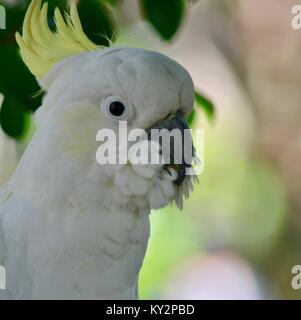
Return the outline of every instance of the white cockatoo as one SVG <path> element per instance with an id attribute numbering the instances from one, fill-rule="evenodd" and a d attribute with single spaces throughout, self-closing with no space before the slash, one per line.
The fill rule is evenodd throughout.
<path id="1" fill-rule="evenodd" d="M 140 49 L 116 46 L 101 48 L 90 41 L 82 30 L 76 6 L 71 6 L 70 11 L 64 20 L 58 9 L 55 13 L 56 32 L 50 31 L 47 21 L 47 3 L 42 6 L 41 0 L 33 0 L 25 17 L 22 36 L 17 33 L 16 37 L 25 63 L 38 80 L 45 93 L 43 103 L 36 116 L 37 129 L 13 176 L 0 192 L 0 264 L 6 268 L 6 290 L 0 290 L 0 297 L 4 299 L 136 299 L 138 275 L 143 262 L 150 232 L 149 215 L 152 209 L 161 208 L 174 201 L 181 208 L 183 197 L 189 196 L 195 176 L 187 176 L 182 169 L 191 165 L 186 163 L 180 165 L 134 165 L 129 159 L 126 164 L 100 164 L 95 160 L 99 144 L 96 140 L 97 132 L 103 128 L 109 128 L 118 134 L 120 120 L 126 122 L 129 130 L 137 128 L 148 130 L 152 128 L 187 128 L 184 118 L 191 112 L 194 101 L 194 87 L 189 73 L 176 62 L 161 54 Z"/>

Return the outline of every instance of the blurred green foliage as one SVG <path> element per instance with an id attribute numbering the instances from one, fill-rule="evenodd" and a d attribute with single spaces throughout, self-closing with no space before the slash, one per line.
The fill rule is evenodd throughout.
<path id="1" fill-rule="evenodd" d="M 193 222 L 189 215 L 185 215 L 173 206 L 155 212 L 150 216 L 151 222 L 151 236 L 149 241 L 146 255 L 142 269 L 139 278 L 139 296 L 143 299 L 151 299 L 160 296 L 162 288 L 167 280 L 168 276 L 175 265 L 179 264 L 192 256 L 199 254 L 202 250 L 198 228 Z"/>
<path id="2" fill-rule="evenodd" d="M 196 91 L 195 93 L 195 97 L 196 105 L 202 110 L 203 110 L 206 115 L 207 115 L 208 119 L 212 121 L 214 117 L 214 114 L 215 112 L 213 103 L 206 97 L 202 94 L 200 92 Z"/>
<path id="3" fill-rule="evenodd" d="M 146 18 L 157 31 L 162 38 L 166 40 L 171 40 L 179 28 L 181 24 L 185 11 L 185 0 L 171 0 L 167 1 L 157 0 L 140 0 L 141 4 L 142 12 Z"/>
<path id="4" fill-rule="evenodd" d="M 20 57 L 14 36 L 15 32 L 20 29 L 23 21 L 25 10 L 25 5 L 18 5 L 14 7 L 8 7 L 6 10 L 7 29 L 0 31 L 0 91 L 4 96 L 4 102 L 3 102 L 0 114 L 0 122 L 3 129 L 7 134 L 13 137 L 21 137 L 26 128 L 26 113 L 31 112 L 37 109 L 41 102 L 41 97 L 35 99 L 31 99 L 31 95 L 39 90 L 39 87 L 34 77 L 29 72 Z"/>
<path id="5" fill-rule="evenodd" d="M 35 78 L 30 73 L 21 59 L 15 39 L 15 35 L 16 31 L 21 31 L 24 17 L 28 6 L 31 0 L 18 1 L 14 6 L 7 6 L 5 1 L 0 0 L 0 5 L 6 6 L 6 12 L 7 28 L 0 31 L 0 93 L 5 97 L 0 112 L 0 123 L 2 128 L 6 134 L 16 139 L 22 139 L 28 130 L 28 123 L 29 115 L 35 111 L 41 104 L 41 99 L 40 88 Z M 78 7 L 80 18 L 82 22 L 84 31 L 92 41 L 100 45 L 109 46 L 109 39 L 114 40 L 114 37 L 117 33 L 117 24 L 113 16 L 114 6 L 118 5 L 119 0 L 78 0 Z M 147 20 L 154 28 L 160 37 L 164 40 L 169 41 L 175 36 L 181 25 L 185 14 L 187 4 L 185 0 L 172 0 L 168 1 L 150 0 L 138 0 L 141 10 L 141 18 Z M 55 31 L 55 25 L 53 17 L 54 8 L 58 7 L 62 10 L 67 10 L 67 0 L 46 0 L 49 4 L 49 18 L 48 22 L 51 30 Z M 196 93 L 196 106 L 199 106 L 207 115 L 209 119 L 212 119 L 214 110 L 211 102 L 199 93 Z M 196 114 L 194 110 L 188 119 L 191 124 Z"/>
<path id="6" fill-rule="evenodd" d="M 80 18 L 85 32 L 92 41 L 97 44 L 102 45 L 109 46 L 108 38 L 113 40 L 116 28 L 116 24 L 113 17 L 112 12 L 110 8 L 106 2 L 114 3 L 115 1 L 83 0 L 79 2 L 78 7 Z"/>

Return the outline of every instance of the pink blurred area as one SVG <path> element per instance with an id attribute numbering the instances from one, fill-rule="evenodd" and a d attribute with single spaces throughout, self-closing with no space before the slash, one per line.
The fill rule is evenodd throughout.
<path id="1" fill-rule="evenodd" d="M 207 254 L 201 257 L 192 258 L 188 261 L 180 268 L 174 271 L 168 284 L 163 298 L 169 299 L 200 300 L 252 300 L 263 299 L 264 296 L 260 287 L 259 280 L 253 270 L 247 262 L 235 253 L 224 252 L 218 253 Z"/>

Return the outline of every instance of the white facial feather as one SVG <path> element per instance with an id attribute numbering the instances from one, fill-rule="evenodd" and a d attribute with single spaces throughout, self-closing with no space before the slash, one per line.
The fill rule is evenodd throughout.
<path id="1" fill-rule="evenodd" d="M 190 75 L 184 68 L 174 61 L 159 53 L 139 49 L 120 47 L 85 53 L 65 59 L 53 68 L 45 79 L 43 83 L 47 90 L 43 105 L 38 114 L 38 131 L 43 132 L 50 137 L 45 139 L 57 140 L 54 145 L 60 144 L 62 149 L 74 159 L 82 162 L 92 170 L 92 176 L 97 177 L 108 171 L 94 163 L 96 150 L 95 135 L 99 129 L 108 128 L 118 133 L 117 123 L 107 118 L 101 109 L 102 101 L 109 96 L 120 96 L 128 103 L 131 116 L 128 122 L 128 129 L 140 128 L 146 129 L 163 119 L 169 114 L 181 109 L 186 116 L 191 112 L 194 99 L 194 88 Z M 182 207 L 182 194 L 188 194 L 188 181 L 180 188 L 173 186 L 169 177 L 163 176 L 158 180 L 159 167 L 157 167 L 157 176 L 151 180 L 144 179 L 140 176 L 135 174 L 139 169 L 131 169 L 131 182 L 121 193 L 130 195 L 136 190 L 138 197 L 145 196 L 147 191 L 150 206 L 154 209 L 164 206 L 175 199 L 178 206 Z M 117 183 L 118 189 L 124 178 L 122 171 L 113 170 L 115 177 L 110 178 Z M 73 175 L 79 175 L 75 162 Z M 48 135 L 48 130 L 54 131 L 52 135 Z M 147 189 L 146 184 L 153 187 Z M 67 164 L 61 164 L 62 168 Z M 100 177 L 98 181 L 104 181 Z M 69 166 L 74 167 L 69 162 Z"/>
<path id="2" fill-rule="evenodd" d="M 37 130 L 6 189 L 1 193 L 0 208 L 0 239 L 4 239 L 5 249 L 0 247 L 0 261 L 9 271 L 7 297 L 18 299 L 137 299 L 137 279 L 145 255 L 150 229 L 148 216 L 151 210 L 162 207 L 173 201 L 182 208 L 182 196 L 187 195 L 192 186 L 190 179 L 186 178 L 180 187 L 175 186 L 170 175 L 162 173 L 162 167 L 158 165 L 133 166 L 130 161 L 125 165 L 99 165 L 95 158 L 97 149 L 96 134 L 101 128 L 110 128 L 117 133 L 118 125 L 104 114 L 101 106 L 104 99 L 110 95 L 120 96 L 127 100 L 130 110 L 129 129 L 138 128 L 146 129 L 159 122 L 169 114 L 181 109 L 187 116 L 192 108 L 194 97 L 193 83 L 187 71 L 175 62 L 160 54 L 139 49 L 113 48 L 93 52 L 83 53 L 63 60 L 52 69 L 42 83 L 47 93 L 37 115 Z"/>

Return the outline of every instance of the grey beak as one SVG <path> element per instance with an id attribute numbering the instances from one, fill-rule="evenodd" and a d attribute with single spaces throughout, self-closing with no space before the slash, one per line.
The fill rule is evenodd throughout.
<path id="1" fill-rule="evenodd" d="M 170 117 L 161 123 L 147 130 L 148 139 L 157 141 L 160 145 L 161 149 L 161 153 L 164 157 L 168 156 L 169 162 L 163 165 L 163 169 L 170 173 L 170 168 L 174 169 L 177 173 L 177 177 L 174 183 L 179 186 L 182 184 L 186 176 L 186 169 L 191 167 L 193 158 L 195 153 L 193 145 L 192 138 L 191 134 L 189 130 L 190 129 L 185 119 L 181 113 L 177 112 L 176 114 Z M 166 140 L 161 134 L 163 128 L 166 133 L 166 129 L 169 133 L 177 131 L 177 136 L 170 135 L 171 138 Z M 158 130 L 151 130 L 156 129 Z"/>

